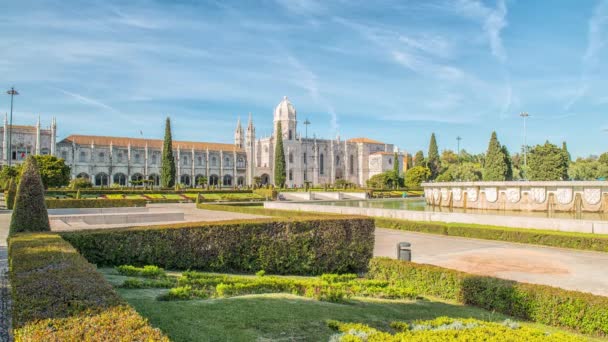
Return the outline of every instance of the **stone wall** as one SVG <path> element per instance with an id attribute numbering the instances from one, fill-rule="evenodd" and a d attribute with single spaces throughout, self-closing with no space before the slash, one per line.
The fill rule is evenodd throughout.
<path id="1" fill-rule="evenodd" d="M 429 205 L 455 208 L 493 210 L 534 211 L 567 212 L 608 212 L 608 181 L 559 181 L 537 182 L 514 181 L 512 182 L 456 182 L 434 183 L 423 183 L 426 201 Z"/>

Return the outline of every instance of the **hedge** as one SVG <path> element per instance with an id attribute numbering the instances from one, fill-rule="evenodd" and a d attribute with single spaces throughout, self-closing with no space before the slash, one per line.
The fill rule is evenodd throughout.
<path id="1" fill-rule="evenodd" d="M 150 340 L 169 341 L 158 329 L 153 328 L 133 309 L 122 300 L 100 273 L 96 271 L 95 266 L 89 263 L 71 246 L 58 235 L 50 233 L 33 233 L 29 234 L 17 234 L 9 239 L 9 257 L 12 298 L 13 333 L 16 341 L 145 341 Z"/>
<path id="2" fill-rule="evenodd" d="M 252 193 L 252 190 L 236 190 L 232 189 L 220 190 L 210 190 L 199 188 L 187 188 L 179 190 L 171 189 L 137 189 L 131 188 L 119 189 L 89 188 L 87 189 L 80 189 L 81 194 L 96 194 L 100 195 L 111 194 L 175 194 L 198 193 L 207 194 L 234 193 Z M 47 196 L 64 195 L 72 194 L 75 196 L 78 190 L 68 189 L 47 189 Z"/>
<path id="3" fill-rule="evenodd" d="M 357 217 L 343 217 L 322 219 L 265 219 L 240 221 L 185 223 L 158 226 L 62 232 L 62 237 L 68 241 L 92 263 L 105 266 L 132 265 L 155 265 L 168 269 L 192 269 L 219 272 L 245 272 L 252 273 L 262 270 L 275 274 L 288 274 L 311 275 L 326 273 L 360 273 L 365 271 L 373 254 L 374 240 L 374 224 L 372 219 Z"/>
<path id="4" fill-rule="evenodd" d="M 296 217 L 305 218 L 316 218 L 335 217 L 341 218 L 346 217 L 342 214 L 326 213 L 322 213 L 290 210 L 274 209 L 268 209 L 261 206 L 259 202 L 246 202 L 242 203 L 229 203 L 219 204 L 201 203 L 197 204 L 197 208 L 201 209 L 217 211 L 223 211 L 256 215 L 260 215 L 276 217 L 285 217 L 292 218 Z M 251 205 L 244 205 L 245 203 Z"/>
<path id="5" fill-rule="evenodd" d="M 123 207 L 145 207 L 147 202 L 146 200 L 142 199 L 46 199 L 45 201 L 47 209 L 70 208 L 100 208 Z"/>
<path id="6" fill-rule="evenodd" d="M 422 295 L 428 295 L 476 306 L 489 310 L 544 324 L 572 329 L 581 333 L 608 336 L 608 297 L 573 291 L 542 285 L 522 283 L 491 277 L 479 276 L 435 266 L 375 257 L 370 263 L 368 277 L 378 280 L 388 281 L 396 285 L 408 288 Z"/>
<path id="7" fill-rule="evenodd" d="M 261 188 L 253 190 L 253 193 L 263 197 L 263 198 L 272 200 L 276 200 L 278 195 L 278 193 L 276 189 L 272 189 Z"/>
<path id="8" fill-rule="evenodd" d="M 582 233 L 565 232 L 529 229 L 454 223 L 432 222 L 425 222 L 411 221 L 379 217 L 375 217 L 376 226 L 379 227 L 434 234 L 472 238 L 504 241 L 521 243 L 542 245 L 546 246 L 608 252 L 608 235 L 602 235 Z"/>

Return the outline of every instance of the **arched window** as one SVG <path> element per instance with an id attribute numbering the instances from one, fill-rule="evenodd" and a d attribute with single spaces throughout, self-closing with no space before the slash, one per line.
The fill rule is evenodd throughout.
<path id="1" fill-rule="evenodd" d="M 218 185 L 219 177 L 217 175 L 213 174 L 209 177 L 209 185 L 214 186 Z"/>
<path id="2" fill-rule="evenodd" d="M 138 153 L 136 154 L 135 155 L 135 163 L 139 164 L 140 162 L 140 154 Z"/>
<path id="3" fill-rule="evenodd" d="M 194 185 L 197 186 L 205 186 L 207 181 L 205 176 L 201 174 L 199 174 L 195 176 L 195 180 Z M 204 180 L 204 184 L 203 182 Z"/>
<path id="4" fill-rule="evenodd" d="M 86 160 L 86 152 L 82 151 L 80 152 L 79 161 L 81 162 L 85 162 Z"/>
<path id="5" fill-rule="evenodd" d="M 157 162 L 157 154 L 155 153 L 153 153 L 151 159 L 151 164 L 156 164 Z"/>
<path id="6" fill-rule="evenodd" d="M 289 155 L 289 162 L 290 164 L 294 162 L 293 155 L 294 154 L 290 152 Z"/>
<path id="7" fill-rule="evenodd" d="M 142 174 L 138 173 L 136 173 L 132 175 L 131 178 L 132 185 L 137 186 L 142 186 L 143 184 L 143 182 L 142 182 L 144 178 Z"/>
<path id="8" fill-rule="evenodd" d="M 182 156 L 183 161 L 183 165 L 187 165 L 189 164 L 188 159 L 187 155 L 186 157 L 185 155 L 183 158 Z"/>
<path id="9" fill-rule="evenodd" d="M 336 166 L 339 165 L 340 161 L 340 157 L 338 156 L 336 156 L 336 161 L 335 159 L 336 165 Z"/>
<path id="10" fill-rule="evenodd" d="M 61 158 L 65 160 L 66 162 L 67 160 L 67 155 L 68 157 L 67 151 L 62 151 L 61 154 Z"/>
<path id="11" fill-rule="evenodd" d="M 200 166 L 204 165 L 203 164 L 203 160 L 202 156 L 198 156 L 197 159 L 197 164 Z"/>
<path id="12" fill-rule="evenodd" d="M 350 172 L 351 175 L 354 174 L 354 157 L 355 156 L 351 155 L 350 156 L 349 164 Z"/>
<path id="13" fill-rule="evenodd" d="M 237 167 L 242 168 L 246 167 L 245 166 L 245 159 L 243 157 L 239 157 L 237 160 Z"/>
<path id="14" fill-rule="evenodd" d="M 322 176 L 324 173 L 324 155 L 322 154 L 320 154 L 319 161 L 319 172 Z"/>
<path id="15" fill-rule="evenodd" d="M 159 186 L 160 184 L 160 178 L 158 174 L 151 174 L 148 176 L 148 180 L 151 180 L 153 185 L 155 186 Z"/>
<path id="16" fill-rule="evenodd" d="M 123 161 L 123 155 L 122 153 L 118 153 L 117 158 L 117 162 L 119 162 L 119 163 Z"/>
<path id="17" fill-rule="evenodd" d="M 109 184 L 108 185 L 109 178 L 107 174 L 103 173 L 98 173 L 95 177 L 95 186 L 108 186 Z"/>
<path id="18" fill-rule="evenodd" d="M 113 183 L 121 186 L 125 186 L 126 184 L 126 175 L 122 173 L 115 173 L 113 177 Z"/>
<path id="19" fill-rule="evenodd" d="M 106 155 L 102 152 L 101 151 L 98 155 L 98 161 L 100 162 L 104 162 L 105 156 Z"/>
<path id="20" fill-rule="evenodd" d="M 222 184 L 225 186 L 231 186 L 232 184 L 232 176 L 230 175 L 224 175 Z"/>
<path id="21" fill-rule="evenodd" d="M 217 159 L 214 155 L 211 159 L 211 166 L 216 167 L 217 165 Z"/>
<path id="22" fill-rule="evenodd" d="M 190 176 L 187 174 L 182 174 L 180 178 L 180 183 L 184 185 L 190 186 Z"/>
<path id="23" fill-rule="evenodd" d="M 245 181 L 244 177 L 240 176 L 241 177 L 238 177 L 237 181 L 237 185 L 240 186 L 244 186 L 245 182 Z"/>
<path id="24" fill-rule="evenodd" d="M 289 181 L 293 181 L 293 171 L 291 168 L 289 171 Z"/>
<path id="25" fill-rule="evenodd" d="M 226 167 L 230 167 L 231 166 L 230 159 L 229 157 L 225 157 L 224 160 L 224 165 L 222 166 Z"/>
<path id="26" fill-rule="evenodd" d="M 292 140 L 292 131 L 290 128 L 288 135 L 288 140 Z"/>
<path id="27" fill-rule="evenodd" d="M 392 158 L 389 158 L 388 160 L 388 164 L 391 165 L 392 163 Z"/>
<path id="28" fill-rule="evenodd" d="M 78 173 L 77 178 L 79 178 L 90 179 L 89 175 L 87 173 L 83 172 L 79 174 Z"/>

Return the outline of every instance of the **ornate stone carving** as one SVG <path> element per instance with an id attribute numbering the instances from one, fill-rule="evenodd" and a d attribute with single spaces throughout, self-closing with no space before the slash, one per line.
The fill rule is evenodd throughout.
<path id="1" fill-rule="evenodd" d="M 598 188 L 591 188 L 587 189 L 584 189 L 584 197 L 585 201 L 589 204 L 594 205 L 599 203 L 601 199 L 601 190 Z"/>
<path id="2" fill-rule="evenodd" d="M 466 191 L 467 191 L 467 200 L 473 202 L 477 201 L 478 193 L 477 194 L 477 189 L 473 187 L 469 187 Z"/>
<path id="3" fill-rule="evenodd" d="M 529 193 L 532 199 L 537 203 L 541 203 L 545 202 L 546 198 L 546 192 L 545 188 L 531 188 L 530 192 Z"/>
<path id="4" fill-rule="evenodd" d="M 498 197 L 497 195 L 498 195 L 497 189 L 493 187 L 489 187 L 491 188 L 485 188 L 484 191 L 487 202 L 488 201 L 493 203 L 497 201 Z"/>
<path id="5" fill-rule="evenodd" d="M 506 193 L 507 200 L 511 203 L 516 203 L 520 201 L 521 197 L 519 188 L 507 188 Z"/>
<path id="6" fill-rule="evenodd" d="M 440 194 L 440 192 L 438 188 L 434 188 L 436 189 L 433 189 L 433 198 L 434 202 L 438 202 Z"/>
<path id="7" fill-rule="evenodd" d="M 449 192 L 447 188 L 441 188 L 441 197 L 443 202 L 448 202 Z"/>
<path id="8" fill-rule="evenodd" d="M 556 191 L 556 197 L 559 204 L 567 204 L 571 202 L 572 200 L 573 194 L 572 189 L 568 188 L 558 188 Z"/>
<path id="9" fill-rule="evenodd" d="M 452 189 L 453 199 L 455 201 L 461 201 L 462 197 L 462 189 L 460 188 L 454 188 Z"/>
<path id="10" fill-rule="evenodd" d="M 425 198 L 430 199 L 432 198 L 432 190 L 428 188 L 424 190 L 424 192 Z"/>

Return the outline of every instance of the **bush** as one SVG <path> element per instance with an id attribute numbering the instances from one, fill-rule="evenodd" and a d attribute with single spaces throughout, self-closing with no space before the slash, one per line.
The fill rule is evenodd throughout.
<path id="1" fill-rule="evenodd" d="M 17 188 L 16 181 L 14 178 L 10 178 L 8 182 L 7 189 L 5 193 L 5 201 L 7 209 L 12 210 L 14 206 Z"/>
<path id="2" fill-rule="evenodd" d="M 13 304 L 12 309 L 14 336 L 16 341 L 109 341 L 146 340 L 169 341 L 159 330 L 152 327 L 119 297 L 102 275 L 96 271 L 95 266 L 89 263 L 71 246 L 58 235 L 49 233 L 16 234 L 9 239 L 10 276 Z"/>
<path id="3" fill-rule="evenodd" d="M 486 226 L 469 224 L 434 222 L 421 222 L 387 218 L 376 217 L 375 222 L 377 227 L 396 229 L 418 232 L 452 236 L 466 237 L 482 239 L 505 241 L 521 243 L 542 245 L 556 247 L 608 252 L 608 236 L 595 234 L 551 231 L 490 226 Z"/>
<path id="4" fill-rule="evenodd" d="M 356 273 L 366 271 L 368 260 L 372 257 L 374 242 L 374 225 L 372 219 L 355 217 L 332 218 L 311 220 L 297 219 L 290 220 L 262 219 L 258 220 L 199 223 L 187 223 L 145 227 L 62 232 L 62 236 L 81 252 L 91 262 L 101 265 L 157 265 L 166 269 L 193 269 L 223 272 L 246 272 L 253 273 L 261 269 L 273 274 L 319 274 L 327 272 L 338 273 Z"/>
<path id="5" fill-rule="evenodd" d="M 466 304 L 471 305 L 544 324 L 572 329 L 582 333 L 608 336 L 608 298 L 591 294 L 565 290 L 548 286 L 522 283 L 490 277 L 479 276 L 435 266 L 374 257 L 370 263 L 369 276 L 373 279 L 390 282 L 392 284 L 412 289 L 422 295 L 429 295 Z"/>
<path id="6" fill-rule="evenodd" d="M 20 232 L 27 232 L 50 231 L 50 225 L 47 211 L 44 200 L 44 190 L 36 160 L 33 156 L 29 156 L 23 165 L 22 172 L 16 196 L 8 235 Z"/>
<path id="7" fill-rule="evenodd" d="M 380 341 L 391 342 L 410 341 L 414 342 L 419 341 L 524 341 L 530 342 L 534 341 L 543 342 L 547 341 L 566 342 L 585 341 L 585 339 L 572 335 L 559 332 L 555 333 L 550 333 L 530 327 L 521 327 L 516 323 L 506 319 L 503 323 L 489 322 L 468 318 L 463 319 L 459 318 L 440 317 L 429 321 L 417 321 L 412 323 L 396 322 L 391 323 L 391 327 L 399 332 L 395 335 L 380 331 L 367 325 L 358 323 L 345 323 L 331 320 L 327 322 L 328 326 L 342 333 L 332 337 L 331 341 Z"/>
<path id="8" fill-rule="evenodd" d="M 70 189 L 75 190 L 92 188 L 93 186 L 92 182 L 87 178 L 76 178 L 76 179 L 71 180 L 69 185 Z"/>
<path id="9" fill-rule="evenodd" d="M 163 269 L 153 265 L 147 265 L 143 267 L 137 267 L 130 265 L 122 265 L 115 268 L 118 273 L 122 275 L 143 277 L 150 278 L 158 278 L 167 276 Z"/>
<path id="10" fill-rule="evenodd" d="M 264 198 L 265 199 L 276 200 L 278 195 L 278 192 L 273 188 L 268 189 L 264 188 L 261 188 L 253 190 L 253 193 L 258 195 Z"/>
<path id="11" fill-rule="evenodd" d="M 146 200 L 142 199 L 46 199 L 45 201 L 48 209 L 69 208 L 101 208 L 124 207 L 145 207 L 147 202 Z"/>

